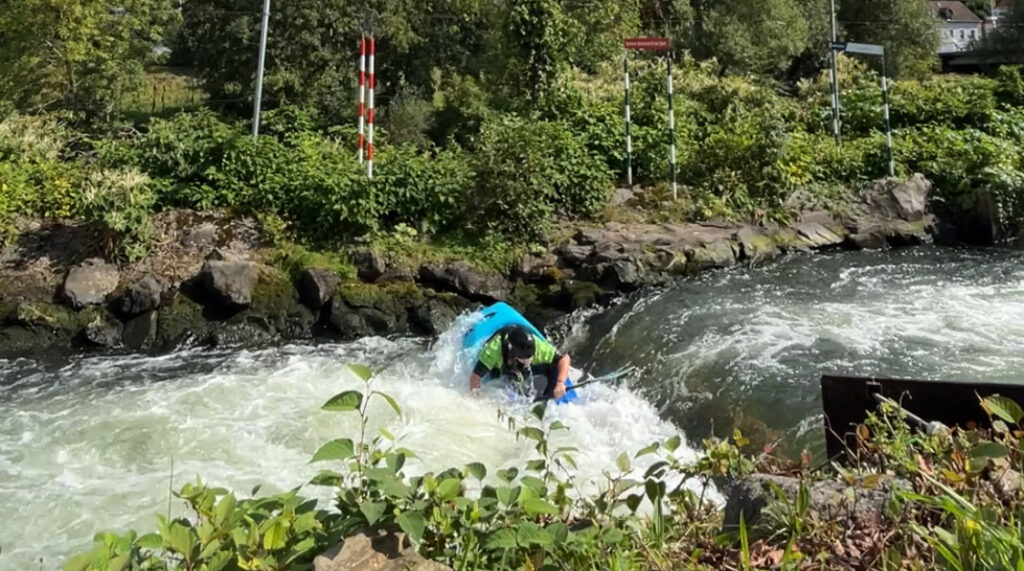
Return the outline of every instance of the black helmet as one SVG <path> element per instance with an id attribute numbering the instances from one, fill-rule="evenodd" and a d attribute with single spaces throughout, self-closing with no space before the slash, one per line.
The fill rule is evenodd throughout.
<path id="1" fill-rule="evenodd" d="M 516 326 L 509 331 L 506 336 L 506 347 L 509 355 L 514 358 L 524 359 L 533 357 L 535 350 L 535 339 L 533 334 L 527 328 L 520 326 Z"/>

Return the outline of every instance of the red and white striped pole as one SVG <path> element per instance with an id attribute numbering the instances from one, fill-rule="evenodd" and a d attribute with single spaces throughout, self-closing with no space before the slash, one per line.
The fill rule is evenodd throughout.
<path id="1" fill-rule="evenodd" d="M 367 167 L 367 175 L 368 179 L 372 179 L 373 173 L 373 154 L 374 148 L 373 144 L 374 126 L 374 101 L 375 79 L 374 70 L 375 40 L 372 34 L 369 39 L 369 68 L 368 87 L 369 87 L 367 116 L 368 128 Z"/>
<path id="2" fill-rule="evenodd" d="M 365 34 L 362 35 L 360 46 L 359 78 L 358 113 L 358 159 L 361 165 L 364 160 L 364 129 L 366 77 L 366 62 L 367 42 Z"/>

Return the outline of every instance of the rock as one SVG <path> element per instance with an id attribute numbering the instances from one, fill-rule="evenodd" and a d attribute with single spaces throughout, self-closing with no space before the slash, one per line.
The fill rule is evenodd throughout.
<path id="1" fill-rule="evenodd" d="M 361 315 L 338 298 L 334 298 L 329 305 L 330 310 L 327 319 L 328 328 L 334 333 L 344 339 L 354 339 L 369 334 L 370 331 L 365 321 Z"/>
<path id="2" fill-rule="evenodd" d="M 994 489 L 998 497 L 1005 502 L 1010 502 L 1015 500 L 1019 494 L 1022 482 L 1022 477 L 1020 473 L 1010 468 L 1006 468 L 990 474 Z"/>
<path id="3" fill-rule="evenodd" d="M 356 266 L 358 276 L 361 280 L 372 283 L 382 276 L 387 270 L 387 266 L 383 257 L 376 251 L 368 248 L 364 248 L 353 251 L 350 256 L 352 263 Z"/>
<path id="4" fill-rule="evenodd" d="M 397 323 L 394 317 L 378 309 L 372 308 L 361 308 L 356 311 L 366 325 L 374 334 L 381 335 L 387 335 L 393 333 L 397 333 L 396 328 Z"/>
<path id="5" fill-rule="evenodd" d="M 252 302 L 252 291 L 259 278 L 259 269 L 256 263 L 245 261 L 231 261 L 209 260 L 204 264 L 199 276 L 201 282 L 214 300 L 226 309 L 236 310 L 248 307 Z"/>
<path id="6" fill-rule="evenodd" d="M 582 246 L 589 246 L 598 244 L 599 242 L 606 241 L 605 234 L 601 229 L 595 228 L 582 228 L 577 231 L 573 237 L 573 241 Z"/>
<path id="7" fill-rule="evenodd" d="M 188 247 L 199 248 L 204 248 L 214 243 L 216 240 L 218 232 L 217 226 L 212 223 L 204 223 L 196 227 L 187 229 L 183 232 L 179 241 L 181 245 Z"/>
<path id="8" fill-rule="evenodd" d="M 99 314 L 86 325 L 83 333 L 86 340 L 94 345 L 102 347 L 114 347 L 121 341 L 123 324 L 104 314 Z"/>
<path id="9" fill-rule="evenodd" d="M 597 264 L 619 261 L 628 256 L 623 245 L 619 243 L 607 241 L 598 242 L 594 247 L 594 251 L 591 260 Z"/>
<path id="10" fill-rule="evenodd" d="M 135 351 L 145 348 L 151 345 L 155 338 L 157 333 L 157 311 L 151 310 L 143 313 L 131 319 L 124 324 L 122 333 L 121 342 L 127 349 Z"/>
<path id="11" fill-rule="evenodd" d="M 387 270 L 374 281 L 375 284 L 402 283 L 412 282 L 416 279 L 413 271 L 407 268 L 401 267 L 397 267 L 395 268 L 390 268 Z"/>
<path id="12" fill-rule="evenodd" d="M 711 268 L 722 268 L 729 267 L 735 264 L 735 255 L 731 243 L 725 240 L 717 240 L 709 244 L 687 250 L 687 270 L 693 272 Z"/>
<path id="13" fill-rule="evenodd" d="M 501 300 L 507 297 L 507 284 L 502 276 L 494 272 L 480 270 L 463 261 L 456 261 L 443 266 L 433 265 L 428 264 L 421 267 L 418 276 L 421 282 L 439 291 L 444 291 L 456 293 L 474 301 L 489 303 Z"/>
<path id="14" fill-rule="evenodd" d="M 849 519 L 862 523 L 877 522 L 883 515 L 893 487 L 910 488 L 906 482 L 890 479 L 879 481 L 873 486 L 852 486 L 837 482 L 808 482 L 810 511 L 823 520 L 842 521 Z M 791 503 L 795 501 L 800 487 L 800 480 L 791 477 L 755 474 L 735 481 L 729 489 L 724 515 L 723 527 L 725 531 L 738 530 L 741 512 L 746 526 L 755 525 L 763 509 L 777 497 L 771 484 L 778 486 Z"/>
<path id="15" fill-rule="evenodd" d="M 438 299 L 429 299 L 421 304 L 410 309 L 409 320 L 413 328 L 428 335 L 436 336 L 448 330 L 456 318 L 456 314 L 449 305 Z"/>
<path id="16" fill-rule="evenodd" d="M 156 309 L 160 306 L 162 295 L 165 289 L 164 285 L 152 275 L 145 275 L 129 287 L 118 300 L 117 309 L 124 316 L 135 316 Z"/>
<path id="17" fill-rule="evenodd" d="M 899 217 L 908 222 L 915 222 L 920 220 L 924 217 L 927 199 L 932 187 L 931 182 L 920 173 L 915 173 L 911 178 L 895 186 L 890 192 L 892 197 L 896 204 Z"/>
<path id="18" fill-rule="evenodd" d="M 377 536 L 372 539 L 363 533 L 344 539 L 346 540 L 313 559 L 313 571 L 451 571 L 450 567 L 425 559 L 412 548 L 405 546 L 404 534 Z"/>
<path id="19" fill-rule="evenodd" d="M 547 276 L 551 275 L 552 270 L 557 270 L 558 258 L 554 253 L 549 253 L 543 256 L 535 256 L 528 254 L 523 257 L 519 264 L 515 269 L 516 276 L 533 282 L 542 281 L 546 281 Z"/>
<path id="20" fill-rule="evenodd" d="M 610 199 L 609 206 L 615 207 L 625 205 L 636 198 L 634 191 L 628 188 L 617 188 Z"/>
<path id="21" fill-rule="evenodd" d="M 581 280 L 564 280 L 556 291 L 545 295 L 546 303 L 561 311 L 568 312 L 596 304 L 605 294 L 604 290 L 595 283 Z"/>
<path id="22" fill-rule="evenodd" d="M 877 224 L 859 230 L 857 233 L 848 235 L 847 240 L 853 247 L 860 249 L 883 249 L 887 246 L 886 235 L 884 229 L 881 225 Z"/>
<path id="23" fill-rule="evenodd" d="M 301 302 L 315 312 L 331 299 L 341 281 L 340 277 L 328 270 L 317 268 L 308 268 L 302 274 L 299 281 L 299 291 Z"/>
<path id="24" fill-rule="evenodd" d="M 559 265 L 563 267 L 578 267 L 593 253 L 593 248 L 589 246 L 585 246 L 572 243 L 568 243 L 559 248 L 556 252 L 559 259 Z"/>
<path id="25" fill-rule="evenodd" d="M 774 258 L 778 253 L 772 240 L 751 227 L 745 226 L 737 231 L 733 239 L 738 241 L 741 247 L 741 257 L 755 263 Z"/>
<path id="26" fill-rule="evenodd" d="M 107 296 L 115 290 L 120 279 L 120 274 L 116 266 L 106 263 L 99 259 L 92 259 L 70 269 L 63 285 L 63 295 L 65 299 L 72 307 L 79 309 L 88 305 L 104 303 Z"/>
<path id="27" fill-rule="evenodd" d="M 796 228 L 798 235 L 802 237 L 804 242 L 811 248 L 818 248 L 842 244 L 845 238 L 836 234 L 818 222 L 807 223 L 799 224 Z"/>
<path id="28" fill-rule="evenodd" d="M 613 288 L 622 291 L 631 291 L 637 289 L 641 284 L 641 270 L 636 262 L 632 261 L 618 261 L 608 265 L 602 275 L 602 282 Z"/>

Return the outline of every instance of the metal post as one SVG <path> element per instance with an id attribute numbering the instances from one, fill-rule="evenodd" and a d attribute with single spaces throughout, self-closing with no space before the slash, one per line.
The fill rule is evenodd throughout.
<path id="1" fill-rule="evenodd" d="M 830 60 L 831 99 L 833 118 L 833 130 L 835 142 L 838 147 L 841 143 L 840 126 L 839 93 L 837 63 L 837 51 L 829 45 Z M 835 0 L 830 0 L 829 4 L 830 10 L 830 38 L 832 43 L 837 42 L 837 30 L 835 4 Z"/>
<path id="2" fill-rule="evenodd" d="M 258 136 L 260 117 L 263 79 L 264 75 L 265 57 L 270 6 L 270 0 L 264 0 L 262 19 L 258 65 L 256 88 L 254 102 L 254 111 L 252 129 L 252 135 L 255 141 Z"/>
<path id="3" fill-rule="evenodd" d="M 672 54 L 669 52 L 666 57 L 667 65 L 667 83 L 668 105 L 669 132 L 670 154 L 670 169 L 671 185 L 673 196 L 673 200 L 677 200 L 676 167 L 675 122 L 674 124 L 673 85 L 671 67 Z"/>
<path id="4" fill-rule="evenodd" d="M 894 176 L 894 163 L 892 141 L 890 123 L 890 118 L 889 105 L 887 91 L 887 81 L 885 63 L 885 56 L 883 53 L 882 60 L 882 75 L 881 79 L 882 83 L 883 101 L 883 111 L 889 162 L 888 170 L 890 178 Z"/>
<path id="5" fill-rule="evenodd" d="M 375 106 L 374 98 L 375 96 L 375 75 L 374 71 L 375 51 L 375 37 L 371 34 L 369 40 L 369 51 L 368 96 L 367 125 L 368 132 L 367 147 L 367 178 L 372 180 L 373 176 L 374 132 Z"/>
<path id="6" fill-rule="evenodd" d="M 631 141 L 631 120 L 630 97 L 630 79 L 628 65 L 628 51 L 624 51 L 623 61 L 624 69 L 625 99 L 625 123 L 626 145 L 626 164 L 627 184 L 631 189 L 633 184 L 631 157 L 632 146 Z"/>
<path id="7" fill-rule="evenodd" d="M 365 145 L 364 134 L 365 113 L 366 67 L 367 40 L 364 32 L 361 38 L 360 45 L 359 77 L 358 98 L 358 160 L 361 165 L 364 161 L 364 149 Z"/>

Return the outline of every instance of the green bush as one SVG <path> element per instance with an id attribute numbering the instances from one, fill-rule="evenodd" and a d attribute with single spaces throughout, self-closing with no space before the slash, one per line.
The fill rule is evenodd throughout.
<path id="1" fill-rule="evenodd" d="M 527 239 L 539 237 L 550 225 L 554 214 L 575 218 L 594 216 L 607 202 L 611 188 L 612 175 L 605 161 L 589 152 L 582 137 L 575 135 L 565 123 L 529 119 L 509 115 L 485 123 L 478 139 L 474 156 L 477 184 L 469 223 Z"/>

